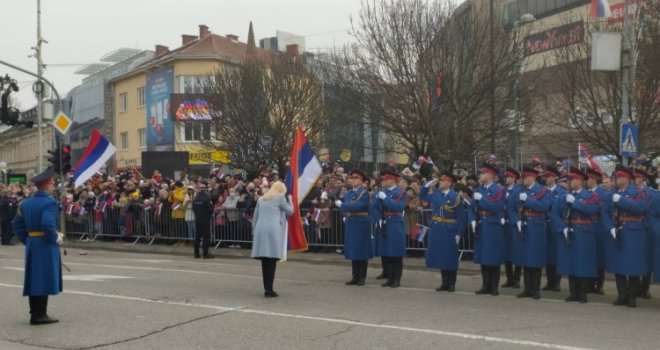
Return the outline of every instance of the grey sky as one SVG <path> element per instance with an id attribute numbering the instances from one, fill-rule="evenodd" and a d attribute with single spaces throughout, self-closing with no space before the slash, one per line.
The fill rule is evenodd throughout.
<path id="1" fill-rule="evenodd" d="M 274 35 L 277 29 L 307 36 L 307 48 L 326 48 L 350 42 L 350 37 L 346 31 L 350 26 L 350 16 L 359 10 L 360 0 L 42 0 L 42 24 L 44 37 L 49 43 L 44 45 L 44 63 L 51 64 L 93 63 L 106 53 L 120 47 L 151 49 L 158 43 L 174 48 L 180 45 L 180 34 L 197 34 L 199 24 L 207 24 L 212 32 L 223 35 L 229 33 L 239 35 L 241 42 L 246 40 L 249 21 L 253 20 L 257 39 Z M 36 60 L 28 57 L 36 41 L 36 0 L 3 1 L 3 19 L 0 23 L 0 58 L 30 70 L 36 70 Z M 45 77 L 52 80 L 63 95 L 80 82 L 82 76 L 72 74 L 77 67 L 53 67 L 46 69 Z M 22 90 L 18 98 L 22 110 L 34 105 L 35 101 L 31 92 L 31 84 L 35 79 L 0 65 L 0 75 L 7 73 L 19 81 Z"/>

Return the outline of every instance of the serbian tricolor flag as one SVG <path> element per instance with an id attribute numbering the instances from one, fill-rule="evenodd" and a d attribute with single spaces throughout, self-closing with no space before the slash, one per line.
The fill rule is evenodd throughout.
<path id="1" fill-rule="evenodd" d="M 598 171 L 602 173 L 602 170 L 598 164 L 593 158 L 585 144 L 579 143 L 578 145 L 578 149 L 579 163 L 581 164 L 585 164 L 591 169 Z"/>
<path id="2" fill-rule="evenodd" d="M 86 181 L 94 176 L 116 152 L 116 148 L 96 129 L 93 129 L 88 145 L 78 163 L 76 164 L 74 174 L 75 187 L 82 186 Z"/>
<path id="3" fill-rule="evenodd" d="M 607 0 L 592 0 L 591 3 L 591 16 L 594 18 L 600 18 L 604 17 L 607 18 L 612 16 L 611 7 L 610 9 L 609 1 Z"/>
<path id="4" fill-rule="evenodd" d="M 300 204 L 311 190 L 322 173 L 322 167 L 307 140 L 304 132 L 301 128 L 297 128 L 290 158 L 290 168 L 286 179 L 286 183 L 289 194 L 292 196 L 293 213 L 288 220 L 288 227 L 287 248 L 291 251 L 304 251 L 308 249 L 308 245 L 303 228 L 303 223 L 300 208 Z"/>

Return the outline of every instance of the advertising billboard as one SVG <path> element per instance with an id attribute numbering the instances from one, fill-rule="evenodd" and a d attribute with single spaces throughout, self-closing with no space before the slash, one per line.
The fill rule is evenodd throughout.
<path id="1" fill-rule="evenodd" d="M 166 151 L 174 149 L 174 119 L 170 112 L 170 96 L 173 91 L 173 87 L 174 75 L 172 67 L 166 67 L 150 72 L 147 77 L 147 83 L 145 89 L 147 128 L 147 147 L 149 150 Z"/>

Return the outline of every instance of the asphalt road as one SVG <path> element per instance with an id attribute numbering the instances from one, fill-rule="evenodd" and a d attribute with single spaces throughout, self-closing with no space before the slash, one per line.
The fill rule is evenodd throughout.
<path id="1" fill-rule="evenodd" d="M 382 288 L 374 278 L 378 271 L 370 268 L 367 287 L 347 287 L 343 284 L 350 273 L 350 267 L 290 262 L 278 265 L 276 289 L 281 295 L 276 299 L 263 299 L 259 264 L 251 259 L 217 259 L 202 261 L 178 256 L 71 250 L 65 261 L 73 271 L 65 274 L 65 293 L 51 299 L 49 313 L 61 321 L 55 325 L 34 328 L 28 324 L 26 299 L 21 297 L 23 274 L 22 247 L 0 247 L 0 349 L 270 349 L 566 349 L 658 349 L 660 345 L 660 300 L 641 301 L 637 310 L 611 306 L 615 287 L 608 282 L 608 295 L 591 298 L 592 303 L 585 305 L 563 303 L 564 293 L 546 293 L 541 301 L 520 300 L 512 296 L 517 290 L 507 290 L 499 297 L 473 295 L 480 283 L 478 276 L 459 276 L 457 294 L 438 293 L 433 290 L 439 283 L 439 274 L 428 271 L 404 271 L 403 287 L 398 289 Z M 655 286 L 652 292 L 660 298 L 660 290 Z"/>

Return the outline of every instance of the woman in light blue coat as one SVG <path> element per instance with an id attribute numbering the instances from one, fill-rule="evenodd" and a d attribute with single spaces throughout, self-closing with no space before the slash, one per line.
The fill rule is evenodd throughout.
<path id="1" fill-rule="evenodd" d="M 274 182 L 267 193 L 258 200 L 253 218 L 253 237 L 252 258 L 261 260 L 263 281 L 265 292 L 265 297 L 270 298 L 278 296 L 273 289 L 273 285 L 277 261 L 281 259 L 285 256 L 287 248 L 287 217 L 293 213 L 293 208 L 291 202 L 291 198 L 286 196 L 287 188 L 282 182 Z"/>

